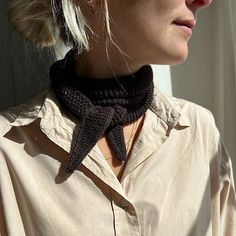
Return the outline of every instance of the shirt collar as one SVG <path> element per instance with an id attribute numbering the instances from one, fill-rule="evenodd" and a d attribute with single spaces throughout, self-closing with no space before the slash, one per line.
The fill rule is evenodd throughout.
<path id="1" fill-rule="evenodd" d="M 154 97 L 153 102 L 150 109 L 168 125 L 169 129 L 171 129 L 178 125 L 183 127 L 187 127 L 191 125 L 190 124 L 187 119 L 181 111 L 184 103 L 182 99 L 178 99 L 178 103 L 176 98 L 168 96 L 163 94 L 159 89 L 155 88 L 154 91 Z"/>
<path id="2" fill-rule="evenodd" d="M 10 120 L 11 126 L 24 126 L 29 124 L 36 120 L 37 118 L 41 118 L 40 127 L 45 133 L 51 137 L 55 134 L 60 135 L 68 141 L 69 138 L 68 146 L 70 145 L 71 139 L 75 125 L 76 119 L 73 117 L 69 117 L 63 112 L 60 109 L 59 103 L 53 92 L 50 90 L 47 92 L 42 94 L 31 101 L 25 105 L 20 106 L 16 108 L 17 112 L 12 112 L 12 113 L 18 115 L 12 115 Z M 169 129 L 171 129 L 178 125 L 184 127 L 190 126 L 188 120 L 181 113 L 181 103 L 174 98 L 163 94 L 159 89 L 155 88 L 154 91 L 154 97 L 153 102 L 150 109 L 168 125 Z M 9 115 L 11 112 L 8 112 Z"/>

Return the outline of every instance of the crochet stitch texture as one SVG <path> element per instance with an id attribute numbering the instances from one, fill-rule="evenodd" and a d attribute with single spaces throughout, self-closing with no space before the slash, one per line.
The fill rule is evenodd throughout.
<path id="1" fill-rule="evenodd" d="M 107 137 L 118 159 L 125 161 L 127 157 L 126 147 L 123 130 L 123 125 L 133 122 L 140 118 L 145 113 L 152 103 L 153 95 L 153 73 L 150 65 L 145 65 L 135 73 L 115 78 L 95 79 L 76 76 L 75 71 L 75 63 L 76 61 L 74 52 L 70 51 L 63 60 L 60 60 L 53 64 L 50 70 L 51 86 L 60 104 L 61 108 L 70 114 L 74 115 L 79 120 L 74 134 L 69 157 L 65 171 L 72 174 L 80 165 L 86 156 L 96 144 L 99 138 L 104 135 Z"/>

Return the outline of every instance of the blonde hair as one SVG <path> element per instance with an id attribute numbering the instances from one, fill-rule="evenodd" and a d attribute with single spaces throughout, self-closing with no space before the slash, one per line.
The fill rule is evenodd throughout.
<path id="1" fill-rule="evenodd" d="M 8 13 L 10 21 L 15 28 L 23 37 L 41 47 L 47 47 L 54 46 L 57 40 L 58 34 L 67 46 L 77 47 L 79 53 L 85 50 L 89 51 L 89 45 L 88 30 L 93 34 L 93 33 L 90 27 L 87 23 L 78 4 L 75 4 L 75 0 L 11 0 Z M 101 12 L 104 20 L 104 26 L 109 37 L 112 42 L 112 36 L 110 28 L 110 17 L 109 17 L 107 0 L 103 0 Z"/>

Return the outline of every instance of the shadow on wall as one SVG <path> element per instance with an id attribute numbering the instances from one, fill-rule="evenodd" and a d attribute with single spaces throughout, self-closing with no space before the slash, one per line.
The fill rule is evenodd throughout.
<path id="1" fill-rule="evenodd" d="M 26 42 L 14 31 L 9 23 L 6 15 L 7 9 L 7 0 L 1 1 L 0 16 L 0 43 L 1 47 L 0 54 L 0 110 L 23 103 L 43 91 L 48 86 L 49 80 L 48 73 L 49 67 L 54 58 L 51 50 L 39 49 L 28 42 Z"/>

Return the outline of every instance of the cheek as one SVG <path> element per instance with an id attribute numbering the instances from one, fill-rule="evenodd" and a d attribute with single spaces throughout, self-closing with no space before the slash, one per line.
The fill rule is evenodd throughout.
<path id="1" fill-rule="evenodd" d="M 188 52 L 188 40 L 182 36 L 182 35 L 175 31 L 175 29 L 171 26 L 169 27 L 163 28 L 159 31 L 159 35 L 157 35 L 157 39 L 153 38 L 152 43 L 152 48 L 148 49 L 150 50 L 150 55 L 152 52 L 154 59 L 159 60 L 158 63 L 165 64 L 177 64 L 182 62 L 187 58 Z"/>
<path id="2" fill-rule="evenodd" d="M 145 5 L 143 0 L 137 1 L 126 0 L 125 6 L 128 8 L 126 10 L 119 5 L 116 9 L 113 8 L 112 17 L 114 24 L 112 24 L 112 30 L 116 40 L 116 43 L 129 55 L 137 60 L 144 59 L 147 63 L 150 59 L 152 63 L 168 64 L 174 64 L 179 63 L 187 58 L 188 51 L 187 42 L 181 39 L 174 31 L 171 24 L 176 16 L 176 10 L 181 0 L 145 0 Z M 132 3 L 129 8 L 127 6 Z M 112 6 L 115 7 L 115 2 Z M 134 4 L 135 1 L 138 4 Z"/>
<path id="3" fill-rule="evenodd" d="M 147 34 L 148 29 L 151 34 L 160 31 L 160 28 L 165 27 L 172 22 L 173 18 L 176 2 L 181 0 L 115 0 L 113 1 L 107 1 L 110 2 L 109 10 L 115 30 L 119 33 L 119 31 L 127 32 L 127 38 L 129 35 L 131 33 L 139 32 Z"/>

